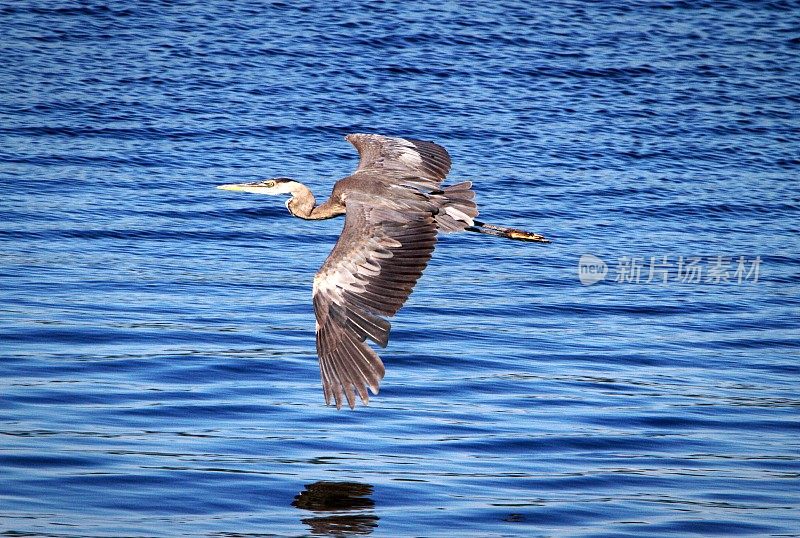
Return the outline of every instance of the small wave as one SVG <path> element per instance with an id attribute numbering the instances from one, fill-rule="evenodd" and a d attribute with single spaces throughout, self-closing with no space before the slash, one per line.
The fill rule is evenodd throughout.
<path id="1" fill-rule="evenodd" d="M 620 67 L 573 68 L 553 66 L 542 66 L 521 70 L 516 70 L 515 73 L 532 77 L 557 78 L 593 78 L 626 79 L 655 75 L 657 72 L 654 67 L 647 65 L 640 66 Z"/>

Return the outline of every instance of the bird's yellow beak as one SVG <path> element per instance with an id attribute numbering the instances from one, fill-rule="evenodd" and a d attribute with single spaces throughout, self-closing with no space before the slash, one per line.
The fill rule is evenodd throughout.
<path id="1" fill-rule="evenodd" d="M 247 187 L 252 187 L 252 185 L 247 183 L 240 184 L 225 184 L 216 186 L 217 189 L 233 191 L 247 191 Z"/>

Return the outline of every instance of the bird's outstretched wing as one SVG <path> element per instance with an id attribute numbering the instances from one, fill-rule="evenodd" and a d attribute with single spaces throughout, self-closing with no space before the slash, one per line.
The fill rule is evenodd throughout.
<path id="1" fill-rule="evenodd" d="M 382 347 L 388 343 L 390 324 L 384 317 L 394 315 L 405 302 L 430 259 L 435 246 L 437 228 L 431 211 L 420 208 L 412 190 L 408 189 L 409 202 L 413 202 L 411 207 L 402 207 L 402 199 L 392 199 L 392 209 L 370 195 L 354 192 L 348 194 L 345 224 L 340 238 L 314 279 L 313 302 L 317 320 L 316 339 L 325 399 L 328 405 L 333 400 L 339 409 L 344 398 L 353 409 L 357 393 L 364 403 L 368 402 L 367 387 L 376 395 L 385 370 L 382 361 L 366 342 L 368 338 Z"/>
<path id="2" fill-rule="evenodd" d="M 350 134 L 345 137 L 358 151 L 361 158 L 356 172 L 365 171 L 371 171 L 387 173 L 391 176 L 402 175 L 417 177 L 421 183 L 418 187 L 438 188 L 448 173 L 451 167 L 451 160 L 447 151 L 442 147 L 432 142 L 383 136 L 372 134 Z"/>

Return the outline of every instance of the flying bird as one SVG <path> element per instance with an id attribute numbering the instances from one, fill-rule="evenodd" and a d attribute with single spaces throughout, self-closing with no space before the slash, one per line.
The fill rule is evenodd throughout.
<path id="1" fill-rule="evenodd" d="M 467 231 L 523 241 L 548 242 L 542 235 L 480 222 L 471 182 L 467 181 L 444 187 L 442 183 L 451 168 L 451 158 L 444 148 L 432 142 L 370 134 L 351 134 L 344 137 L 359 151 L 360 161 L 354 173 L 336 182 L 329 199 L 318 206 L 310 189 L 298 181 L 281 177 L 246 183 L 219 185 L 219 189 L 269 195 L 290 195 L 285 205 L 291 215 L 306 220 L 323 220 L 345 215 L 345 222 L 339 239 L 313 280 L 313 303 L 316 319 L 316 344 L 326 405 L 333 401 L 339 410 L 345 398 L 351 410 L 356 404 L 356 394 L 367 405 L 369 397 L 367 389 L 376 395 L 385 372 L 384 365 L 375 351 L 367 343 L 368 339 L 384 348 L 388 344 L 390 324 L 386 318 L 395 315 L 406 301 L 432 255 L 439 232 Z"/>

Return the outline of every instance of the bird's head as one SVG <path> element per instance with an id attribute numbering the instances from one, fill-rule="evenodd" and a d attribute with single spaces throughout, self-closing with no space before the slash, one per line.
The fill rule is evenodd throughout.
<path id="1" fill-rule="evenodd" d="M 225 184 L 217 186 L 218 189 L 270 195 L 292 194 L 295 187 L 300 184 L 289 178 L 281 177 L 252 182 L 235 184 Z"/>

